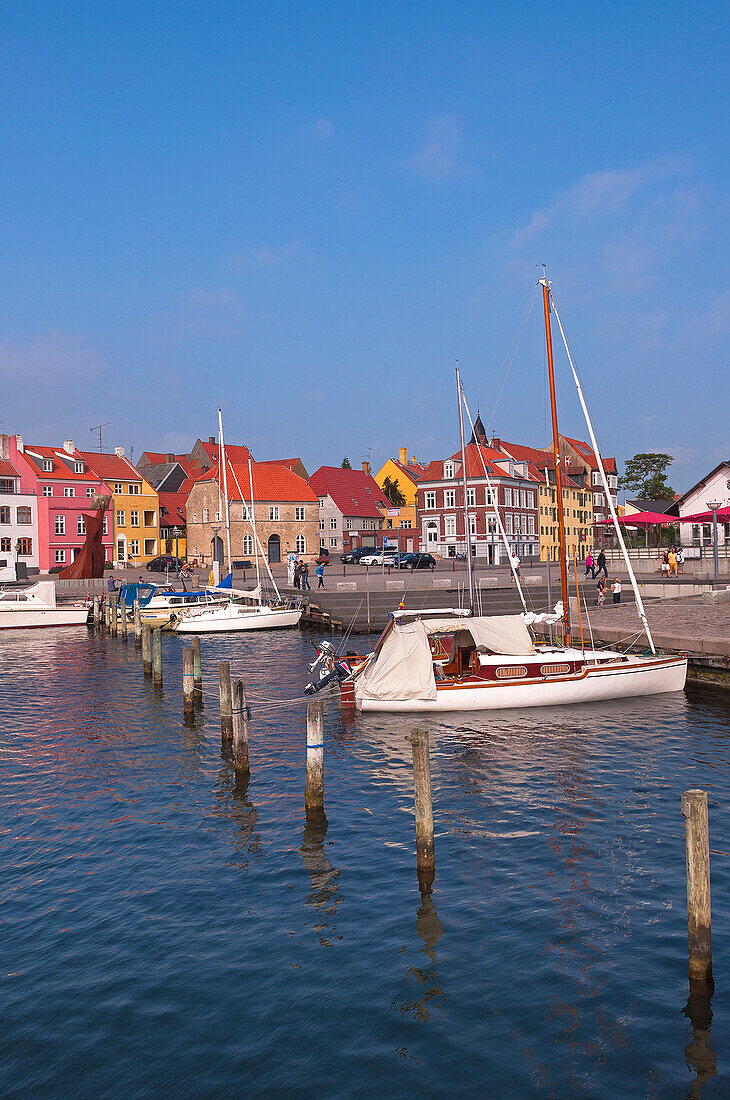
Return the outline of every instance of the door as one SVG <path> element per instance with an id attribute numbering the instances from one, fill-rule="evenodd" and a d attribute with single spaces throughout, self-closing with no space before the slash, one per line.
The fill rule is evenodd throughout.
<path id="1" fill-rule="evenodd" d="M 223 566 L 224 560 L 223 542 L 220 536 L 216 534 L 211 541 L 212 551 L 212 556 L 213 560 L 218 562 L 221 567 Z"/>
<path id="2" fill-rule="evenodd" d="M 268 543 L 268 560 L 270 564 L 278 564 L 281 560 L 281 550 L 280 539 L 278 535 L 275 534 L 270 536 Z"/>

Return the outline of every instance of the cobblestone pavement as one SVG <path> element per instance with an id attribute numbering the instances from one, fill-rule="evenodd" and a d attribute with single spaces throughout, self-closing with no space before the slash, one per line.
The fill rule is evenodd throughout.
<path id="1" fill-rule="evenodd" d="M 646 603 L 647 616 L 651 629 L 657 633 L 707 638 L 714 637 L 730 640 L 730 603 L 705 602 L 704 597 L 696 596 L 687 598 L 658 601 L 653 600 Z M 614 605 L 609 602 L 602 608 L 588 608 L 591 621 L 595 628 L 615 626 L 625 627 L 628 633 L 638 621 L 635 605 Z"/>

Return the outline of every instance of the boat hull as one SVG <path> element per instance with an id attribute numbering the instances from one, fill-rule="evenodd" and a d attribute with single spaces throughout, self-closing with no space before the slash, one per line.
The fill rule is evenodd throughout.
<path id="1" fill-rule="evenodd" d="M 45 609 L 38 608 L 16 611 L 0 612 L 0 630 L 9 629 L 26 629 L 46 627 L 71 626 L 85 625 L 88 619 L 89 609 L 85 607 L 61 607 Z"/>
<path id="2" fill-rule="evenodd" d="M 265 609 L 261 611 L 257 610 L 228 617 L 218 617 L 204 613 L 199 616 L 180 619 L 174 627 L 176 633 L 184 634 L 225 633 L 277 629 L 298 626 L 303 611 L 297 608 L 291 609 Z"/>
<path id="3" fill-rule="evenodd" d="M 684 688 L 687 670 L 687 657 L 677 656 L 666 658 L 630 658 L 626 661 L 584 667 L 580 673 L 559 678 L 555 677 L 518 682 L 498 683 L 491 681 L 451 684 L 437 684 L 436 700 L 372 700 L 355 698 L 355 706 L 363 712 L 424 713 L 494 710 L 567 705 L 651 695 L 680 691 Z"/>

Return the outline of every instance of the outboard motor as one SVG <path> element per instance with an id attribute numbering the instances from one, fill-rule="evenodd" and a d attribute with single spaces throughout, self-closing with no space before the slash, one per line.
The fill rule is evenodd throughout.
<path id="1" fill-rule="evenodd" d="M 318 657 L 309 665 L 309 671 L 313 674 L 313 678 L 304 688 L 305 693 L 309 695 L 315 694 L 324 688 L 327 684 L 335 682 L 339 683 L 350 675 L 350 669 L 346 659 L 338 657 L 332 644 L 324 639 L 317 647 Z"/>

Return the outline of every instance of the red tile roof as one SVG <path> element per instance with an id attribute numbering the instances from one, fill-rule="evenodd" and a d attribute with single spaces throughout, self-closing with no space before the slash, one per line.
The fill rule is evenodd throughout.
<path id="1" fill-rule="evenodd" d="M 186 525 L 186 510 L 188 491 L 183 491 L 183 486 L 178 493 L 159 493 L 160 515 L 160 526 Z"/>
<path id="2" fill-rule="evenodd" d="M 392 507 L 381 488 L 371 475 L 359 470 L 351 470 L 328 466 L 322 466 L 311 476 L 309 484 L 318 497 L 330 496 L 341 513 L 346 517 L 382 518 L 382 509 Z"/>
<path id="3" fill-rule="evenodd" d="M 253 458 L 248 448 L 244 445 L 236 445 L 225 443 L 225 452 L 229 461 L 236 464 L 243 464 L 247 465 L 249 457 Z M 219 447 L 218 443 L 212 443 L 200 440 L 201 444 L 205 452 L 214 463 L 218 463 L 218 451 Z"/>
<path id="4" fill-rule="evenodd" d="M 78 452 L 90 469 L 106 482 L 122 480 L 143 480 L 144 475 L 126 458 L 113 454 L 94 452 Z"/>
<path id="5" fill-rule="evenodd" d="M 32 467 L 37 476 L 43 480 L 59 479 L 64 480 L 96 482 L 102 480 L 97 473 L 86 466 L 83 473 L 75 473 L 73 466 L 74 461 L 85 461 L 81 453 L 77 451 L 70 455 L 62 449 L 58 448 L 26 444 L 22 453 Z M 53 460 L 54 467 L 52 471 L 43 471 L 42 466 L 42 461 L 45 457 Z"/>
<path id="6" fill-rule="evenodd" d="M 562 438 L 576 450 L 592 469 L 598 469 L 598 464 L 595 453 L 589 443 L 563 435 Z M 604 467 L 607 472 L 616 473 L 617 468 L 615 458 L 609 458 L 602 456 Z"/>
<path id="7" fill-rule="evenodd" d="M 9 460 L 0 459 L 0 477 L 11 478 L 16 478 L 20 476 L 19 472 L 15 468 Z"/>
<path id="8" fill-rule="evenodd" d="M 418 462 L 401 463 L 398 459 L 392 459 L 393 463 L 407 476 L 414 482 L 421 480 L 425 476 L 426 467 Z"/>
<path id="9" fill-rule="evenodd" d="M 168 462 L 168 455 L 172 452 L 158 452 L 144 451 L 140 458 L 144 457 L 148 459 L 148 464 L 153 465 L 164 464 Z M 183 460 L 188 460 L 189 456 L 185 454 L 180 455 L 174 454 L 172 460 L 182 463 Z"/>
<path id="10" fill-rule="evenodd" d="M 496 463 L 509 461 L 509 456 L 498 450 L 484 446 L 480 446 L 475 443 L 470 443 L 465 447 L 467 474 L 467 478 L 484 478 L 484 465 L 490 477 L 502 477 L 509 476 L 509 472 L 501 467 Z M 444 459 L 431 462 L 426 469 L 422 481 L 443 480 Z M 461 476 L 461 449 L 449 458 L 454 464 L 454 481 Z M 534 481 L 540 481 L 542 476 L 538 468 L 532 463 L 528 462 L 528 471 L 527 480 Z"/>
<path id="11" fill-rule="evenodd" d="M 317 496 L 305 480 L 281 463 L 252 463 L 251 467 L 255 500 L 261 502 L 294 502 L 313 503 L 318 500 Z M 250 500 L 250 486 L 248 460 L 245 464 L 232 460 L 228 455 L 228 446 L 226 446 L 228 494 L 231 500 Z M 219 466 L 217 462 L 214 466 L 197 478 L 197 482 L 218 481 Z"/>

